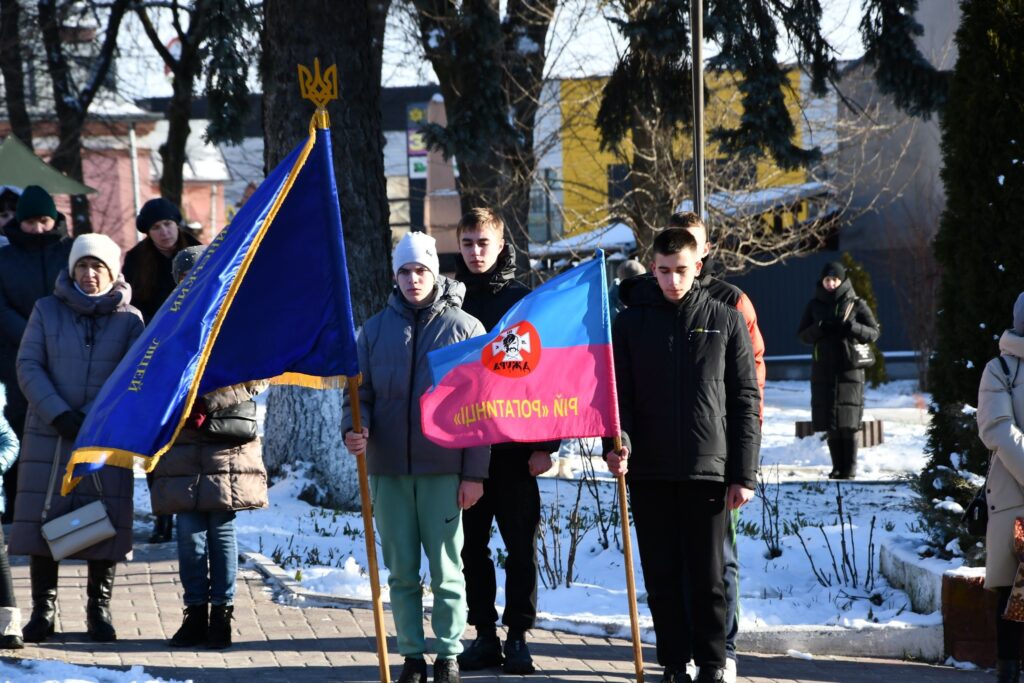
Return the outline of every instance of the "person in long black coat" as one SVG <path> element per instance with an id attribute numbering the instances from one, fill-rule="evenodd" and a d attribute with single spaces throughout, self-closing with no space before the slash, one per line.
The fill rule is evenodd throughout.
<path id="1" fill-rule="evenodd" d="M 824 268 L 815 289 L 815 296 L 807 303 L 798 331 L 801 341 L 814 346 L 811 379 L 812 420 L 815 431 L 825 431 L 832 462 L 829 478 L 850 479 L 856 475 L 857 438 L 863 414 L 865 373 L 863 369 L 851 368 L 848 359 L 849 347 L 856 342 L 867 343 L 876 341 L 880 334 L 879 325 L 865 301 L 857 296 L 842 263 L 830 262 Z"/>

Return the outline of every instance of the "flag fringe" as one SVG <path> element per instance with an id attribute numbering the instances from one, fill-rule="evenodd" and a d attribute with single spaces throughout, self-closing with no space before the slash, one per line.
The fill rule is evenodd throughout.
<path id="1" fill-rule="evenodd" d="M 343 388 L 347 385 L 348 376 L 340 375 L 336 376 L 324 377 L 289 372 L 275 377 L 271 381 L 271 385 L 280 386 L 288 385 L 320 390 L 331 390 Z"/>
<path id="2" fill-rule="evenodd" d="M 198 388 L 224 320 L 267 231 L 273 223 L 282 205 L 288 196 L 316 143 L 316 132 L 312 131 L 303 149 L 291 170 L 257 234 L 250 245 L 215 319 L 208 339 L 200 354 L 196 370 L 183 407 L 180 419 L 170 440 L 150 457 L 143 456 L 147 461 L 146 471 L 151 472 L 160 459 L 177 439 L 191 411 L 198 394 Z M 80 460 L 78 454 L 87 452 L 91 449 L 81 449 L 74 452 L 69 460 L 62 484 L 61 495 L 68 495 L 75 486 L 80 478 L 73 478 L 74 467 Z M 103 449 L 107 453 L 116 453 L 115 449 Z"/>
<path id="3" fill-rule="evenodd" d="M 135 459 L 147 459 L 144 455 L 129 451 L 107 448 L 90 447 L 78 449 L 74 452 L 73 463 L 69 463 L 68 469 L 62 482 L 62 495 L 67 495 L 64 491 L 66 486 L 69 492 L 78 484 L 82 477 L 72 477 L 73 465 L 82 464 L 96 464 L 101 463 L 105 466 L 113 466 L 131 470 L 134 466 Z"/>

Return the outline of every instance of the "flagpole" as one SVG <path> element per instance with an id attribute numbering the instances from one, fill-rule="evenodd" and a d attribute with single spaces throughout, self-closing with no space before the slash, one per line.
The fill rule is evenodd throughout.
<path id="1" fill-rule="evenodd" d="M 371 591 L 380 675 L 381 683 L 390 683 L 390 678 L 384 619 L 372 515 L 372 501 L 370 496 L 365 451 L 355 454 L 357 463 L 362 515 L 367 553 L 367 562 Z M 348 387 L 352 417 L 352 429 L 357 433 L 362 431 L 358 389 L 361 377 L 348 377 Z"/>
<path id="2" fill-rule="evenodd" d="M 625 475 L 618 475 L 617 479 L 620 514 L 623 538 L 623 549 L 625 557 L 625 566 L 634 662 L 637 683 L 644 683 L 644 669 L 642 647 L 640 636 L 635 579 L 634 575 L 632 545 L 630 530 Z M 622 448 L 621 436 L 614 436 L 614 449 L 619 452 Z"/>

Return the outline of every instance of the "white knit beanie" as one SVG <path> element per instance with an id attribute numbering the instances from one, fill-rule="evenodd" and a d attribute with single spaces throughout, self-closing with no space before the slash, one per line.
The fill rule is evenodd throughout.
<path id="1" fill-rule="evenodd" d="M 403 266 L 410 263 L 417 263 L 427 268 L 436 278 L 439 273 L 439 259 L 437 251 L 435 238 L 422 232 L 409 232 L 401 240 L 394 250 L 392 257 L 393 273 L 397 276 L 398 270 Z"/>
<path id="2" fill-rule="evenodd" d="M 87 233 L 76 237 L 73 241 L 68 263 L 69 274 L 74 278 L 74 266 L 82 257 L 93 257 L 103 262 L 110 271 L 113 280 L 117 279 L 121 271 L 121 249 L 112 239 L 105 235 L 96 233 Z"/>

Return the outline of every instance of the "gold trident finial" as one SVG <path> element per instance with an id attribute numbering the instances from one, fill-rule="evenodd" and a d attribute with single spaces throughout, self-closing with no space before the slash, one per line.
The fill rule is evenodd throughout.
<path id="1" fill-rule="evenodd" d="M 302 98 L 309 100 L 315 104 L 317 108 L 311 122 L 311 128 L 327 129 L 331 126 L 326 108 L 327 103 L 338 98 L 337 65 L 331 65 L 321 75 L 319 58 L 315 58 L 313 73 L 304 65 L 298 65 L 300 90 Z"/>

